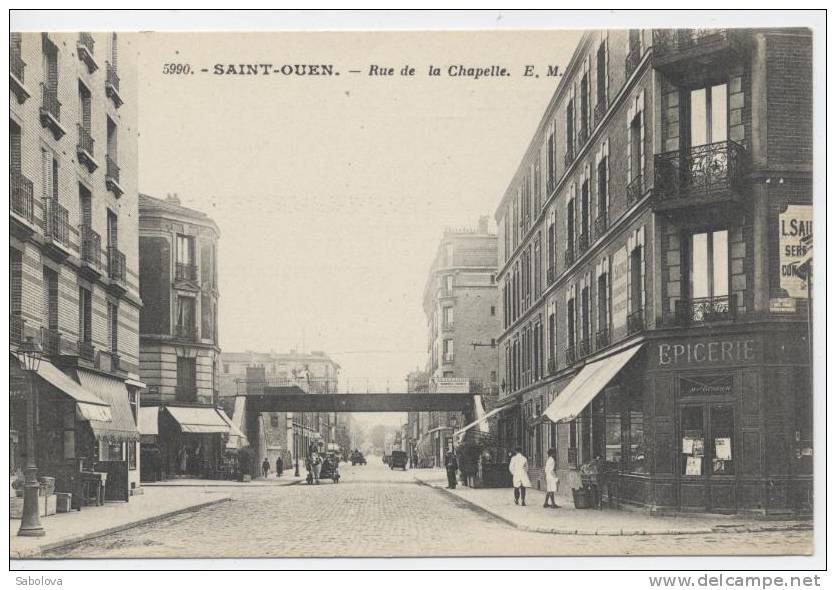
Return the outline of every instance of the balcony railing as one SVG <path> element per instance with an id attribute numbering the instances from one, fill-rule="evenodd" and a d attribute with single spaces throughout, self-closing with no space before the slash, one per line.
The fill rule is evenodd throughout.
<path id="1" fill-rule="evenodd" d="M 644 179 L 642 174 L 639 174 L 629 182 L 626 188 L 626 194 L 628 207 L 639 201 L 644 193 Z"/>
<path id="2" fill-rule="evenodd" d="M 77 149 L 85 151 L 92 157 L 94 153 L 94 140 L 89 130 L 83 124 L 77 124 L 78 130 L 78 140 Z"/>
<path id="3" fill-rule="evenodd" d="M 105 88 L 107 96 L 112 100 L 117 108 L 121 106 L 122 102 L 119 92 L 120 84 L 120 80 L 118 75 L 116 66 L 106 61 L 106 73 Z"/>
<path id="4" fill-rule="evenodd" d="M 25 62 L 17 51 L 10 50 L 9 54 L 10 64 L 10 73 L 21 83 L 25 83 Z"/>
<path id="5" fill-rule="evenodd" d="M 642 55 L 640 49 L 637 47 L 632 47 L 628 52 L 625 59 L 625 70 L 627 78 L 634 72 L 641 60 Z"/>
<path id="6" fill-rule="evenodd" d="M 124 285 L 126 281 L 126 258 L 124 254 L 115 247 L 108 247 L 107 251 L 108 263 L 108 276 L 111 280 Z"/>
<path id="7" fill-rule="evenodd" d="M 61 354 L 61 334 L 56 330 L 52 330 L 43 326 L 41 329 L 41 341 L 44 354 L 48 356 L 57 356 Z"/>
<path id="8" fill-rule="evenodd" d="M 594 111 L 594 115 L 595 125 L 598 125 L 603 119 L 606 114 L 608 106 L 605 100 L 599 100 L 595 107 Z"/>
<path id="9" fill-rule="evenodd" d="M 573 365 L 577 360 L 577 348 L 574 343 L 570 343 L 567 347 L 565 351 L 565 355 L 567 366 Z"/>
<path id="10" fill-rule="evenodd" d="M 44 200 L 45 212 L 45 237 L 68 248 L 70 247 L 70 231 L 69 214 L 68 210 L 58 203 L 56 198 Z"/>
<path id="11" fill-rule="evenodd" d="M 596 344 L 596 349 L 600 349 L 604 348 L 610 344 L 610 334 L 608 328 L 604 328 L 596 332 L 596 336 L 595 340 Z"/>
<path id="12" fill-rule="evenodd" d="M 655 179 L 654 184 L 655 192 L 659 199 L 697 198 L 710 196 L 715 193 L 738 188 L 744 178 L 746 153 L 742 145 L 732 141 L 723 141 L 660 154 L 655 156 Z"/>
<path id="13" fill-rule="evenodd" d="M 596 218 L 595 225 L 595 238 L 597 239 L 601 237 L 606 233 L 608 226 L 608 215 L 606 209 Z"/>
<path id="14" fill-rule="evenodd" d="M 554 266 L 551 266 L 547 268 L 546 284 L 549 285 L 553 284 L 556 280 L 556 270 Z"/>
<path id="15" fill-rule="evenodd" d="M 584 338 L 578 342 L 577 349 L 577 358 L 581 359 L 589 355 L 591 351 L 591 344 L 589 338 Z"/>
<path id="16" fill-rule="evenodd" d="M 81 247 L 81 258 L 82 262 L 91 266 L 96 269 L 101 268 L 101 238 L 99 234 L 93 230 L 90 226 L 81 224 L 79 228 Z"/>
<path id="17" fill-rule="evenodd" d="M 78 356 L 83 359 L 90 362 L 94 362 L 95 353 L 95 349 L 91 341 L 85 340 L 78 340 Z"/>
<path id="18" fill-rule="evenodd" d="M 631 334 L 643 331 L 645 327 L 643 309 L 639 309 L 627 315 L 627 333 Z"/>
<path id="19" fill-rule="evenodd" d="M 95 42 L 92 36 L 89 32 L 80 32 L 79 35 L 78 44 L 85 49 L 92 55 L 94 52 L 94 48 Z"/>
<path id="20" fill-rule="evenodd" d="M 676 301 L 675 308 L 677 321 L 682 325 L 688 325 L 694 323 L 704 323 L 729 320 L 735 319 L 737 314 L 737 300 L 736 295 L 700 298 Z"/>
<path id="21" fill-rule="evenodd" d="M 175 272 L 175 280 L 188 280 L 193 281 L 197 279 L 197 266 L 193 264 L 183 263 L 176 263 Z"/>
<path id="22" fill-rule="evenodd" d="M 584 231 L 579 233 L 577 243 L 577 254 L 579 255 L 586 251 L 589 247 L 590 243 L 589 235 L 588 231 Z"/>
<path id="23" fill-rule="evenodd" d="M 732 40 L 733 30 L 721 28 L 696 28 L 692 29 L 653 29 L 653 47 L 654 55 L 668 57 L 680 52 L 684 52 L 696 48 L 702 48 L 707 49 L 727 47 Z"/>
<path id="24" fill-rule="evenodd" d="M 574 146 L 570 145 L 567 148 L 564 159 L 564 163 L 567 168 L 572 164 L 575 158 L 575 150 Z"/>
<path id="25" fill-rule="evenodd" d="M 14 171 L 10 171 L 10 210 L 17 215 L 26 219 L 29 223 L 34 223 L 34 194 L 32 181 L 19 172 Z"/>
<path id="26" fill-rule="evenodd" d="M 574 263 L 576 254 L 575 253 L 574 245 L 570 241 L 565 252 L 565 264 L 567 267 Z"/>
<path id="27" fill-rule="evenodd" d="M 25 329 L 25 320 L 20 314 L 12 313 L 10 315 L 9 327 L 10 335 L 10 344 L 18 345 L 22 343 L 24 339 Z"/>
<path id="28" fill-rule="evenodd" d="M 61 103 L 58 98 L 58 91 L 56 87 L 46 85 L 42 85 L 42 111 L 52 117 L 55 121 L 60 122 L 60 115 Z"/>
<path id="29" fill-rule="evenodd" d="M 197 338 L 197 328 L 195 325 L 181 324 L 176 324 L 174 331 L 174 335 L 176 338 L 191 341 L 195 341 Z"/>

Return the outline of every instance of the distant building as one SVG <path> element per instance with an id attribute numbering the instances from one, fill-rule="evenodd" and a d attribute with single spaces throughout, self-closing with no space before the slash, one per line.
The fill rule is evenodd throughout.
<path id="1" fill-rule="evenodd" d="M 427 322 L 428 336 L 427 349 L 428 353 L 427 368 L 430 391 L 477 391 L 493 397 L 498 393 L 496 344 L 493 339 L 501 330 L 496 281 L 497 263 L 497 235 L 488 231 L 488 217 L 481 217 L 476 228 L 446 229 L 429 272 L 424 290 L 423 305 Z M 452 412 L 432 412 L 429 418 L 428 430 L 423 437 L 430 436 L 433 461 L 437 465 L 442 464 L 445 451 L 452 445 L 452 434 L 457 427 L 463 427 L 461 414 Z"/>

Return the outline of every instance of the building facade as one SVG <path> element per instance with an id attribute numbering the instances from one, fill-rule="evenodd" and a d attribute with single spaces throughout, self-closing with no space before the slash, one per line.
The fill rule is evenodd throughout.
<path id="1" fill-rule="evenodd" d="M 611 475 L 617 501 L 662 510 L 774 513 L 812 508 L 812 408 L 805 282 L 785 259 L 786 248 L 810 229 L 812 161 L 812 54 L 809 30 L 594 30 L 584 35 L 497 210 L 503 324 L 498 340 L 503 397 L 497 432 L 508 447 L 522 445 L 539 486 L 547 448 L 556 448 L 563 494 L 580 485 L 579 466 L 599 457 Z"/>
<path id="2" fill-rule="evenodd" d="M 139 378 L 139 294 L 137 224 L 137 86 L 136 51 L 130 39 L 111 33 L 10 33 L 10 353 L 28 338 L 39 345 L 45 354 L 35 384 L 37 392 L 36 459 L 40 475 L 55 477 L 57 490 L 70 492 L 79 469 L 109 471 L 108 492 L 124 498 L 139 490 L 137 407 L 142 384 Z M 16 359 L 11 360 L 10 458 L 13 474 L 24 463 L 26 387 Z"/>
<path id="3" fill-rule="evenodd" d="M 265 385 L 300 389 L 306 393 L 315 394 L 338 393 L 340 366 L 323 351 L 312 351 L 306 354 L 292 349 L 289 353 L 231 352 L 222 352 L 220 369 L 221 397 L 223 407 L 232 407 L 234 398 L 260 392 Z M 326 450 L 328 443 L 342 444 L 351 440 L 351 420 L 345 415 L 309 412 L 263 412 L 249 416 L 248 434 L 259 463 L 266 457 L 273 467 L 278 456 L 282 457 L 285 466 L 291 465 L 298 459 L 303 470 L 305 460 L 312 450 Z"/>
<path id="4" fill-rule="evenodd" d="M 157 431 L 143 432 L 146 443 L 142 451 L 159 466 L 160 476 L 207 476 L 221 463 L 229 430 L 215 409 L 218 402 L 218 298 L 217 265 L 219 230 L 214 221 L 203 213 L 183 206 L 175 194 L 162 200 L 142 193 L 139 197 L 139 256 L 141 293 L 144 305 L 140 318 L 140 373 L 148 387 L 141 404 L 150 424 L 156 423 Z"/>
<path id="5" fill-rule="evenodd" d="M 430 269 L 424 290 L 423 303 L 428 333 L 426 369 L 429 391 L 468 392 L 480 393 L 489 398 L 498 394 L 496 341 L 489 335 L 497 334 L 501 329 L 496 281 L 497 263 L 497 235 L 488 231 L 488 217 L 481 217 L 476 228 L 446 229 Z M 419 462 L 426 463 L 428 459 L 436 466 L 442 465 L 445 452 L 451 448 L 453 431 L 463 426 L 463 415 L 453 412 L 430 412 L 422 438 L 427 439 L 419 447 Z"/>

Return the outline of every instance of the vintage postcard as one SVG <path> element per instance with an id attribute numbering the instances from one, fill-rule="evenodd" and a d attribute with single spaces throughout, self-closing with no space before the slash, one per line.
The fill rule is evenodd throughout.
<path id="1" fill-rule="evenodd" d="M 751 13 L 694 17 L 677 27 L 626 14 L 573 25 L 397 30 L 391 28 L 282 30 L 282 19 L 248 30 L 172 30 L 81 23 L 32 29 L 24 11 L 11 21 L 9 91 L 10 559 L 15 563 L 86 559 L 609 556 L 809 556 L 814 554 L 814 416 L 820 408 L 813 377 L 814 108 L 817 31 L 792 13 L 775 26 Z"/>

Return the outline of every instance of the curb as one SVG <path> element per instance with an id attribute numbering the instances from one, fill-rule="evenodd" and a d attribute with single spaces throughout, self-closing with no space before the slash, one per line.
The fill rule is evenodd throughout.
<path id="1" fill-rule="evenodd" d="M 41 556 L 49 551 L 77 544 L 101 537 L 162 520 L 166 518 L 189 512 L 195 512 L 208 507 L 230 501 L 229 496 L 185 507 L 127 523 L 81 535 L 45 544 L 30 550 L 15 552 L 10 549 L 10 559 L 30 559 L 34 558 L 49 559 Z"/>
<path id="2" fill-rule="evenodd" d="M 519 530 L 547 534 L 589 536 L 647 536 L 670 535 L 705 534 L 721 534 L 792 531 L 797 530 L 813 530 L 812 524 L 800 523 L 795 522 L 790 524 L 780 525 L 750 525 L 744 524 L 731 526 L 727 525 L 684 529 L 673 529 L 650 532 L 645 530 L 627 529 L 598 529 L 587 531 L 576 529 L 570 529 L 524 525 L 516 522 L 490 509 L 478 504 L 443 487 L 438 487 L 423 480 L 414 478 L 419 485 L 423 485 L 465 502 L 476 509 Z"/>

